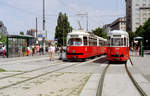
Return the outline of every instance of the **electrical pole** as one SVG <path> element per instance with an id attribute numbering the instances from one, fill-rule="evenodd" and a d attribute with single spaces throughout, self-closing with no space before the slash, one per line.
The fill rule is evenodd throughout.
<path id="1" fill-rule="evenodd" d="M 47 39 L 47 32 L 45 28 L 45 22 L 46 24 L 45 15 L 45 0 L 43 0 L 43 32 L 45 32 L 45 39 Z"/>
<path id="2" fill-rule="evenodd" d="M 45 31 L 45 0 L 43 0 L 43 31 Z"/>
<path id="3" fill-rule="evenodd" d="M 35 33 L 36 40 L 38 36 L 37 37 L 38 31 L 38 25 L 37 16 L 36 19 L 36 35 Z"/>
<path id="4" fill-rule="evenodd" d="M 34 32 L 36 32 L 35 36 L 36 44 L 38 41 L 38 35 L 37 37 L 38 31 L 38 25 L 37 16 L 36 18 L 36 31 Z"/>
<path id="5" fill-rule="evenodd" d="M 43 0 L 43 31 L 45 35 L 43 38 L 43 50 L 44 48 L 43 54 L 45 54 L 45 44 L 46 46 L 47 33 L 45 29 L 45 24 L 46 20 L 45 19 L 45 0 Z"/>

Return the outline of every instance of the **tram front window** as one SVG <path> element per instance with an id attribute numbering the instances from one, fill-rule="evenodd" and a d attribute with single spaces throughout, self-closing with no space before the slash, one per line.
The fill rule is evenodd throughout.
<path id="1" fill-rule="evenodd" d="M 111 46 L 123 46 L 123 38 L 112 38 L 111 41 Z"/>
<path id="2" fill-rule="evenodd" d="M 82 44 L 82 40 L 79 38 L 71 38 L 70 40 L 69 38 L 68 45 L 77 46 L 81 45 Z"/>

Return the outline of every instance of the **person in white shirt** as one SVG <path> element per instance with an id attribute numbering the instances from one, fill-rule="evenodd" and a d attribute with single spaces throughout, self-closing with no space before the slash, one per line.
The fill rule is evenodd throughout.
<path id="1" fill-rule="evenodd" d="M 48 50 L 50 57 L 50 61 L 54 61 L 55 50 L 55 46 L 54 45 L 50 45 L 48 48 Z"/>

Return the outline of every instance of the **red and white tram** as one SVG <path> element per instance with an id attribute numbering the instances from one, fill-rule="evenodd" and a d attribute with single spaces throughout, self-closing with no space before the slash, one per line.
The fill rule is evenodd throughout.
<path id="1" fill-rule="evenodd" d="M 108 40 L 107 38 L 108 43 L 107 52 L 107 57 L 110 62 L 113 61 L 122 61 L 126 62 L 129 58 L 129 36 L 127 32 L 120 30 L 116 30 L 108 32 L 107 36 Z"/>
<path id="2" fill-rule="evenodd" d="M 81 30 L 74 30 L 70 33 L 68 33 L 67 38 L 67 48 L 66 55 L 67 59 L 84 59 L 92 57 L 103 54 L 107 53 L 106 52 L 106 46 L 107 40 L 97 36 L 91 33 Z"/>

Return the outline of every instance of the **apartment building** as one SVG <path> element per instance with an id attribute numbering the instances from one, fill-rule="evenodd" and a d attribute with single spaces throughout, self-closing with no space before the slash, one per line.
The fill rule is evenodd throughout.
<path id="1" fill-rule="evenodd" d="M 121 17 L 117 19 L 110 24 L 107 24 L 103 26 L 105 32 L 107 33 L 112 30 L 121 30 L 126 31 L 126 17 Z"/>
<path id="2" fill-rule="evenodd" d="M 126 2 L 126 21 L 127 19 L 126 26 L 127 24 L 126 28 L 128 29 L 125 29 L 129 32 L 135 32 L 136 30 L 139 26 L 144 24 L 144 22 L 148 20 L 149 17 L 150 19 L 150 0 L 125 0 Z"/>
<path id="3" fill-rule="evenodd" d="M 121 17 L 117 19 L 110 24 L 111 30 L 121 30 L 126 31 L 126 17 Z"/>

